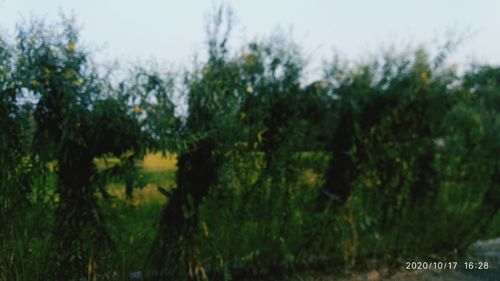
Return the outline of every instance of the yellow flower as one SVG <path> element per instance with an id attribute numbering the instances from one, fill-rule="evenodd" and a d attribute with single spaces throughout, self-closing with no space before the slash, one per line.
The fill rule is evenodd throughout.
<path id="1" fill-rule="evenodd" d="M 243 54 L 241 57 L 247 65 L 251 65 L 251 66 L 255 64 L 256 64 L 257 60 L 256 56 L 253 54 Z"/>
<path id="2" fill-rule="evenodd" d="M 67 45 L 67 49 L 70 51 L 74 51 L 75 45 L 73 42 L 69 41 Z"/>
<path id="3" fill-rule="evenodd" d="M 40 83 L 36 80 L 32 80 L 31 82 L 32 86 L 37 87 L 39 84 Z"/>
<path id="4" fill-rule="evenodd" d="M 261 143 L 263 139 L 262 136 L 263 132 L 264 134 L 266 130 L 263 130 L 257 133 L 257 139 L 259 143 Z"/>
<path id="5" fill-rule="evenodd" d="M 70 79 L 77 75 L 76 71 L 72 69 L 69 70 L 64 73 L 64 76 L 66 79 Z"/>
<path id="6" fill-rule="evenodd" d="M 421 79 L 425 84 L 429 84 L 430 81 L 429 80 L 427 73 L 424 71 L 423 71 L 420 76 Z"/>
<path id="7" fill-rule="evenodd" d="M 245 89 L 245 92 L 248 93 L 253 93 L 253 88 L 251 86 L 247 86 Z"/>
<path id="8" fill-rule="evenodd" d="M 209 233 L 207 224 L 204 222 L 203 221 L 202 226 L 203 232 L 206 238 L 207 236 L 208 238 Z"/>
<path id="9" fill-rule="evenodd" d="M 135 107 L 133 110 L 133 112 L 138 114 L 142 113 L 143 110 L 139 107 Z"/>

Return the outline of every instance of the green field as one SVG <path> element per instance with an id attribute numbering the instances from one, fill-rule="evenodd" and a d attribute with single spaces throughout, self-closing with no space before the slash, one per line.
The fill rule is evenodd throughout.
<path id="1" fill-rule="evenodd" d="M 128 200 L 125 195 L 125 187 L 123 182 L 111 182 L 108 186 L 109 193 L 114 197 L 109 200 L 101 199 L 101 204 L 108 217 L 108 224 L 115 242 L 116 250 L 121 258 L 114 268 L 120 268 L 125 271 L 121 273 L 125 275 L 130 271 L 140 271 L 148 254 L 157 230 L 158 219 L 165 204 L 169 199 L 156 188 L 160 186 L 168 190 L 175 186 L 176 159 L 175 155 L 164 156 L 158 154 L 147 154 L 142 161 L 136 162 L 140 172 L 139 178 L 146 184 L 142 187 L 135 187 L 132 199 Z M 251 203 L 239 200 L 234 200 L 232 208 L 233 213 L 224 213 L 211 196 L 207 201 L 201 214 L 203 220 L 200 225 L 203 233 L 202 254 L 207 262 L 211 262 L 211 257 L 214 251 L 219 252 L 218 257 L 223 264 L 228 267 L 246 262 L 256 262 L 255 258 L 262 255 L 261 251 L 267 251 L 265 246 L 266 234 L 262 232 L 265 222 L 260 218 L 262 210 L 253 215 L 247 213 L 247 217 L 255 217 L 248 221 L 238 212 L 250 211 Z M 301 186 L 303 190 L 297 190 L 297 196 L 303 194 L 310 197 L 322 182 L 321 176 L 312 168 L 306 168 L 297 179 L 297 185 Z M 96 160 L 97 167 L 102 171 L 117 164 L 117 159 Z M 303 215 L 307 208 L 301 210 L 297 208 L 294 214 L 299 221 L 304 221 Z M 301 153 L 299 159 L 306 159 L 305 163 L 309 164 L 311 158 L 315 154 L 307 153 Z M 277 221 L 271 217 L 267 227 L 278 228 Z M 284 243 L 283 237 L 277 237 L 279 243 Z M 258 161 L 262 161 L 261 154 L 256 154 Z M 261 200 L 264 198 L 254 198 L 254 200 Z M 294 239 L 300 239 L 299 235 Z"/>

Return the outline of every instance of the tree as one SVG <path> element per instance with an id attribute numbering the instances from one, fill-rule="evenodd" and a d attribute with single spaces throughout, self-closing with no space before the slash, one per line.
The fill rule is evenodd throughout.
<path id="1" fill-rule="evenodd" d="M 57 160 L 57 185 L 56 189 L 57 201 L 55 210 L 54 235 L 54 251 L 50 258 L 55 262 L 51 268 L 54 280 L 74 280 L 84 276 L 95 278 L 98 266 L 104 267 L 102 260 L 104 251 L 110 244 L 110 238 L 107 234 L 105 223 L 97 202 L 96 190 L 99 174 L 93 162 L 95 158 L 110 155 L 120 157 L 127 153 L 139 150 L 140 128 L 129 107 L 112 96 L 106 89 L 107 83 L 98 73 L 88 54 L 80 49 L 77 31 L 71 21 L 65 20 L 58 26 L 45 26 L 43 22 L 36 21 L 27 27 L 20 29 L 18 35 L 19 54 L 16 69 L 23 87 L 36 96 L 37 100 L 34 116 L 36 122 L 35 143 L 35 154 L 47 162 Z"/>
<path id="2" fill-rule="evenodd" d="M 236 111 L 234 110 L 237 99 L 233 90 L 237 87 L 238 75 L 236 65 L 228 60 L 227 49 L 226 45 L 230 28 L 230 20 L 226 31 L 221 35 L 223 7 L 215 15 L 212 28 L 209 32 L 208 50 L 209 54 L 208 61 L 201 68 L 186 76 L 185 81 L 187 88 L 187 100 L 188 104 L 187 119 L 181 130 L 185 139 L 195 138 L 194 142 L 189 142 L 189 149 L 181 151 L 178 157 L 178 167 L 176 181 L 177 185 L 172 192 L 167 205 L 160 220 L 159 230 L 153 245 L 147 267 L 163 274 L 168 273 L 174 280 L 180 280 L 204 278 L 205 274 L 202 265 L 198 259 L 197 242 L 199 207 L 211 189 L 217 182 L 219 176 L 218 172 L 222 164 L 225 140 L 223 136 L 228 133 L 227 128 L 228 121 Z"/>
<path id="3" fill-rule="evenodd" d="M 15 270 L 25 262 L 14 254 L 17 250 L 11 242 L 16 240 L 22 231 L 27 212 L 32 209 L 31 194 L 35 178 L 38 173 L 38 166 L 35 159 L 30 157 L 30 119 L 29 106 L 23 105 L 20 98 L 22 94 L 20 87 L 15 75 L 14 58 L 14 49 L 0 37 L 0 167 L 0 221 L 0 271 L 5 271 L 5 278 L 16 279 Z"/>

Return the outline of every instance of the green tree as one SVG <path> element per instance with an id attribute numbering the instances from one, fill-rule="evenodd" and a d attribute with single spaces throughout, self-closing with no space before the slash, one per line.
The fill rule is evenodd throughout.
<path id="1" fill-rule="evenodd" d="M 96 199 L 96 184 L 99 174 L 93 162 L 95 158 L 108 155 L 120 157 L 129 152 L 138 150 L 140 129 L 127 104 L 122 103 L 106 91 L 107 82 L 100 77 L 88 54 L 80 48 L 77 31 L 72 22 L 65 20 L 58 26 L 45 26 L 43 22 L 36 21 L 18 31 L 18 57 L 16 69 L 23 87 L 34 94 L 37 100 L 34 116 L 36 123 L 35 141 L 36 154 L 46 161 L 57 161 L 57 185 L 56 189 L 57 203 L 55 208 L 54 237 L 54 249 L 50 257 L 54 264 L 49 268 L 51 277 L 60 280 L 75 280 L 84 276 L 91 278 L 96 275 L 97 267 L 104 268 L 103 256 L 111 241 Z"/>
<path id="2" fill-rule="evenodd" d="M 199 218 L 199 207 L 211 189 L 217 182 L 219 175 L 219 170 L 223 162 L 224 138 L 229 133 L 227 125 L 234 110 L 237 99 L 234 90 L 238 82 L 238 74 L 236 65 L 228 60 L 227 49 L 226 45 L 230 28 L 230 21 L 226 31 L 222 30 L 223 11 L 222 7 L 215 15 L 213 26 L 210 25 L 208 47 L 209 54 L 207 63 L 184 78 L 187 89 L 187 102 L 188 106 L 187 119 L 181 131 L 186 139 L 195 137 L 194 141 L 189 143 L 189 149 L 180 152 L 178 159 L 178 167 L 176 181 L 177 185 L 172 192 L 161 219 L 158 234 L 153 246 L 147 267 L 155 269 L 162 274 L 168 273 L 174 280 L 182 280 L 204 278 L 203 267 L 198 258 L 199 252 L 196 240 Z"/>
<path id="3" fill-rule="evenodd" d="M 23 105 L 21 101 L 22 91 L 15 75 L 14 60 L 14 49 L 0 37 L 0 159 L 0 213 L 0 272 L 5 272 L 1 277 L 9 279 L 20 278 L 16 271 L 26 264 L 12 241 L 18 239 L 23 231 L 23 223 L 29 210 L 31 210 L 31 194 L 37 169 L 36 161 L 29 156 L 30 137 L 30 122 L 29 107 Z"/>

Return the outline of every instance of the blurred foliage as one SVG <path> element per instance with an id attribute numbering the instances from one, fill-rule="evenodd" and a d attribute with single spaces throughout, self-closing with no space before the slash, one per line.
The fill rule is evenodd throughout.
<path id="1" fill-rule="evenodd" d="M 215 12 L 208 27 L 207 59 L 182 72 L 162 71 L 155 67 L 136 66 L 117 84 L 99 68 L 78 38 L 78 30 L 69 18 L 52 26 L 38 20 L 20 26 L 14 43 L 0 39 L 0 225 L 0 280 L 96 280 L 126 280 L 130 272 L 154 280 L 240 280 L 245 278 L 280 279 L 304 270 L 349 269 L 367 265 L 369 260 L 392 263 L 404 259 L 463 254 L 474 240 L 500 235 L 498 211 L 500 207 L 500 68 L 487 65 L 472 65 L 462 74 L 445 65 L 450 45 L 433 57 L 423 47 L 399 53 L 390 50 L 357 65 L 335 58 L 324 66 L 324 77 L 305 86 L 305 61 L 298 46 L 280 34 L 249 42 L 236 53 L 228 47 L 232 22 L 231 12 L 223 7 Z M 164 168 L 150 169 L 139 161 L 148 153 L 176 155 Z M 138 204 L 136 187 L 149 196 Z"/>
<path id="2" fill-rule="evenodd" d="M 33 115 L 36 125 L 32 156 L 46 163 L 57 160 L 55 170 L 57 177 L 52 246 L 54 250 L 48 253 L 47 259 L 52 261 L 46 269 L 51 278 L 62 280 L 76 280 L 83 276 L 91 277 L 96 275 L 96 267 L 104 262 L 103 253 L 110 244 L 110 238 L 107 233 L 106 226 L 96 200 L 96 188 L 102 180 L 93 163 L 94 158 L 109 155 L 120 157 L 131 151 L 138 150 L 140 129 L 134 117 L 127 109 L 127 105 L 113 98 L 106 90 L 106 80 L 100 76 L 85 52 L 80 49 L 77 31 L 70 20 L 64 20 L 59 26 L 47 26 L 41 21 L 35 21 L 19 29 L 17 37 L 15 74 L 20 88 L 31 97 L 36 106 Z"/>

